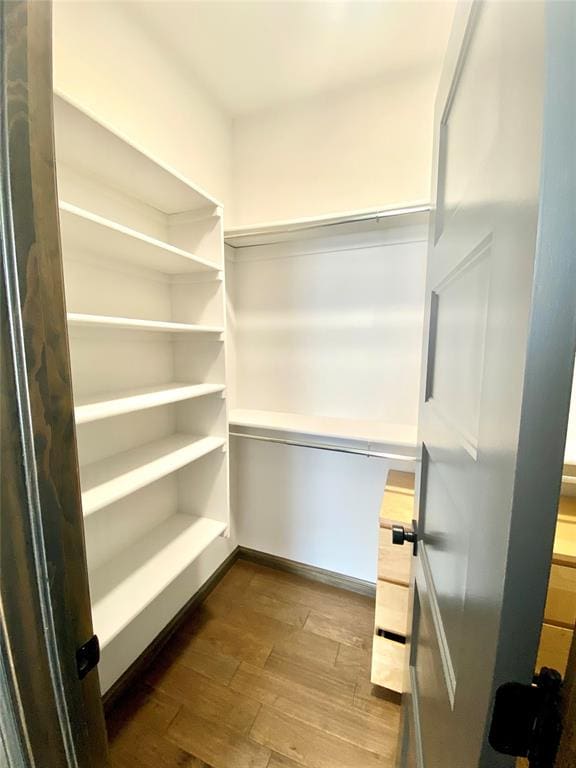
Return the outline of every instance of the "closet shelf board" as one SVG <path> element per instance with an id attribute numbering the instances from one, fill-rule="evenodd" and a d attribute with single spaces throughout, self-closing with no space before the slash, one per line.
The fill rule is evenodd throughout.
<path id="1" fill-rule="evenodd" d="M 141 538 L 95 570 L 90 576 L 94 630 L 99 637 L 100 645 L 104 648 L 180 575 L 191 565 L 214 540 L 226 531 L 226 523 L 207 518 L 196 517 L 183 514 L 175 514 L 165 520 Z"/>
<path id="2" fill-rule="evenodd" d="M 57 162 L 69 166 L 77 171 L 167 214 L 218 207 L 220 203 L 177 171 L 155 157 L 96 115 L 76 102 L 66 94 L 55 92 L 54 97 L 54 113 Z"/>
<path id="3" fill-rule="evenodd" d="M 216 326 L 159 321 L 132 318 L 75 313 L 67 313 L 68 325 L 82 327 L 108 328 L 115 329 L 159 332 L 174 333 L 206 333 L 223 334 L 223 328 Z"/>
<path id="4" fill-rule="evenodd" d="M 76 423 L 81 424 L 163 405 L 223 392 L 226 387 L 222 384 L 195 384 L 173 383 L 155 387 L 141 388 L 85 398 L 76 399 L 76 405 L 74 410 Z"/>
<path id="5" fill-rule="evenodd" d="M 413 450 L 417 444 L 417 430 L 415 426 L 377 421 L 348 419 L 343 418 L 310 416 L 294 413 L 241 409 L 232 409 L 230 413 L 230 426 L 306 435 L 317 437 L 359 441 L 392 445 Z"/>
<path id="6" fill-rule="evenodd" d="M 191 253 L 85 210 L 61 200 L 59 204 L 61 230 L 65 249 L 75 248 L 80 251 L 113 258 L 166 274 L 174 274 L 203 271 L 219 271 L 218 266 Z"/>
<path id="7" fill-rule="evenodd" d="M 217 437 L 198 437 L 182 434 L 176 434 L 143 446 L 120 453 L 103 460 L 86 465 L 80 469 L 83 513 L 85 517 L 182 468 L 225 445 L 225 440 Z"/>

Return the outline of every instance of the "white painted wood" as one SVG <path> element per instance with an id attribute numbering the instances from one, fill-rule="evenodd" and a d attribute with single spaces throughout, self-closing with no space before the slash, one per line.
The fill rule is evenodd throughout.
<path id="1" fill-rule="evenodd" d="M 56 93 L 54 101 L 54 114 L 57 163 L 70 166 L 88 177 L 97 179 L 108 186 L 134 198 L 143 201 L 165 213 L 172 214 L 221 204 L 172 168 L 151 156 L 127 137 L 120 134 L 96 116 L 62 93 Z"/>
<path id="2" fill-rule="evenodd" d="M 256 245 L 302 239 L 303 236 L 309 238 L 325 238 L 329 231 L 345 234 L 356 231 L 360 232 L 373 229 L 375 221 L 380 226 L 392 226 L 405 216 L 410 216 L 412 220 L 418 214 L 428 214 L 430 210 L 429 204 L 423 201 L 391 207 L 350 211 L 326 215 L 253 224 L 249 226 L 232 226 L 225 230 L 225 243 L 234 248 L 248 247 Z M 332 226 L 332 230 L 326 229 Z"/>
<path id="3" fill-rule="evenodd" d="M 169 437 L 82 467 L 80 473 L 83 513 L 85 517 L 133 493 L 148 484 L 176 471 L 225 445 L 225 439 L 212 437 L 196 437 L 188 435 L 175 434 Z"/>
<path id="4" fill-rule="evenodd" d="M 217 201 L 70 99 L 58 95 L 54 98 L 59 188 L 63 198 L 60 208 L 75 408 L 80 456 L 86 545 L 93 604 L 93 620 L 103 648 L 100 676 L 104 691 L 117 679 L 200 587 L 234 546 L 234 541 L 216 541 L 223 534 L 230 534 L 225 348 L 222 209 Z"/>
<path id="5" fill-rule="evenodd" d="M 232 539 L 221 536 L 215 539 L 145 608 L 103 648 L 99 671 L 100 683 L 103 691 L 107 691 L 114 682 L 147 647 L 172 618 L 186 605 L 192 595 L 198 591 L 234 549 L 235 543 Z"/>
<path id="6" fill-rule="evenodd" d="M 554 536 L 576 342 L 576 232 L 573 219 L 576 194 L 576 174 L 567 159 L 573 155 L 574 102 L 564 96 L 574 90 L 574 39 L 576 8 L 573 4 L 475 2 L 460 4 L 437 103 L 433 220 L 430 231 L 426 296 L 426 336 L 419 430 L 423 453 L 419 509 L 419 542 L 412 587 L 414 607 L 403 709 L 404 741 L 399 764 L 449 768 L 512 768 L 515 758 L 497 753 L 487 741 L 496 688 L 510 680 L 530 685 L 535 668 Z"/>
<path id="7" fill-rule="evenodd" d="M 309 416 L 302 414 L 240 409 L 230 410 L 229 421 L 231 427 L 244 427 L 251 431 L 255 430 L 288 434 L 306 435 L 314 437 L 382 444 L 388 445 L 396 449 L 415 453 L 417 442 L 417 431 L 414 425 L 392 424 L 367 419 L 363 420 Z"/>
<path id="8" fill-rule="evenodd" d="M 119 317 L 86 314 L 80 313 L 68 313 L 68 324 L 75 326 L 110 328 L 175 333 L 213 333 L 222 334 L 224 329 L 220 327 L 192 324 Z"/>
<path id="9" fill-rule="evenodd" d="M 132 412 L 146 409 L 221 392 L 225 389 L 224 385 L 214 385 L 208 384 L 190 385 L 175 383 L 159 387 L 118 392 L 114 394 L 81 400 L 76 399 L 75 414 L 76 423 L 81 424 Z"/>
<path id="10" fill-rule="evenodd" d="M 170 517 L 117 556 L 104 564 L 90 575 L 94 627 L 103 648 L 169 586 L 226 528 L 225 523 L 181 514 L 177 514 Z"/>
<path id="11" fill-rule="evenodd" d="M 123 261 L 167 274 L 203 271 L 217 271 L 219 267 L 193 254 L 128 227 L 61 200 L 59 204 L 61 231 L 64 247 Z"/>

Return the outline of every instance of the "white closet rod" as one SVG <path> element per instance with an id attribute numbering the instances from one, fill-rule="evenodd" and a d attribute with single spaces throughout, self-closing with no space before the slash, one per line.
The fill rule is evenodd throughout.
<path id="1" fill-rule="evenodd" d="M 431 210 L 429 205 L 416 205 L 399 208 L 378 210 L 344 217 L 337 217 L 308 223 L 289 225 L 277 229 L 273 226 L 236 232 L 232 229 L 225 233 L 225 241 L 234 248 L 251 247 L 252 243 L 246 246 L 234 244 L 228 241 L 242 238 L 272 235 L 282 235 L 296 233 L 303 231 L 330 227 L 337 225 L 356 223 L 366 221 L 376 221 L 391 217 L 419 213 L 427 213 Z M 269 245 L 274 243 L 266 242 L 258 245 Z"/>
<path id="2" fill-rule="evenodd" d="M 384 452 L 372 451 L 364 449 L 347 448 L 331 444 L 292 440 L 259 435 L 253 435 L 245 433 L 229 432 L 229 436 L 292 446 L 350 454 L 366 456 L 366 457 L 409 462 L 418 462 L 420 459 L 403 455 Z"/>

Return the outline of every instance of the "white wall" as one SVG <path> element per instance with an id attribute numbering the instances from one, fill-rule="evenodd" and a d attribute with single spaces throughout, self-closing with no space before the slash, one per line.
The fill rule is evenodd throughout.
<path id="1" fill-rule="evenodd" d="M 283 109 L 258 113 L 235 119 L 233 132 L 233 208 L 228 213 L 227 224 L 244 225 L 376 207 L 412 201 L 426 201 L 430 198 L 433 113 L 438 74 L 433 68 L 387 82 L 381 81 L 304 101 Z"/>
<path id="2" fill-rule="evenodd" d="M 55 86 L 135 141 L 151 153 L 178 170 L 225 204 L 230 202 L 231 138 L 231 121 L 201 86 L 183 73 L 167 51 L 148 36 L 127 4 L 119 2 L 70 2 L 62 0 L 54 4 L 53 18 L 54 38 L 53 50 Z"/>
<path id="3" fill-rule="evenodd" d="M 417 420 L 423 320 L 426 253 L 426 220 L 414 226 L 407 222 L 402 226 L 360 234 L 334 235 L 331 231 L 325 238 L 236 249 L 233 274 L 227 274 L 234 291 L 235 392 L 232 401 L 236 408 L 300 413 L 307 415 L 361 419 L 416 426 Z"/>
<path id="4" fill-rule="evenodd" d="M 228 250 L 228 289 L 232 298 L 236 375 L 232 401 L 236 408 L 293 412 L 309 415 L 372 420 L 416 427 L 417 418 L 423 325 L 427 217 L 416 216 L 388 228 L 372 224 L 353 234 L 338 234 L 339 226 L 330 228 L 319 238 Z M 382 459 L 257 441 L 240 437 L 231 439 L 231 455 L 234 477 L 232 507 L 240 545 L 363 580 L 376 581 L 378 513 L 390 463 Z M 415 465 L 401 463 L 409 471 Z"/>
<path id="5" fill-rule="evenodd" d="M 378 514 L 389 464 L 384 460 L 320 450 L 266 443 L 234 437 L 230 443 L 236 474 L 235 514 L 239 545 L 375 583 L 378 554 Z"/>

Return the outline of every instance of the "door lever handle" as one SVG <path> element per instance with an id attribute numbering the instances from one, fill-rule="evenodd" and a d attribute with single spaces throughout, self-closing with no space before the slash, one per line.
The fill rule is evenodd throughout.
<path id="1" fill-rule="evenodd" d="M 407 530 L 401 525 L 392 525 L 392 543 L 395 545 L 404 545 L 405 542 L 410 542 L 413 546 L 413 554 L 417 556 L 417 546 L 418 536 L 417 532 L 416 521 L 413 521 L 412 526 L 412 530 Z"/>

